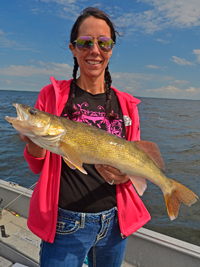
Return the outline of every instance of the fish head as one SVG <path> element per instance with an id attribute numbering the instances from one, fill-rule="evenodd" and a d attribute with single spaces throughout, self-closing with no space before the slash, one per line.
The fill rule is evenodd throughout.
<path id="1" fill-rule="evenodd" d="M 12 124 L 13 127 L 21 133 L 27 136 L 36 135 L 46 135 L 48 134 L 51 118 L 51 114 L 44 112 L 29 106 L 23 104 L 13 103 L 16 109 L 17 113 L 17 117 L 10 117 L 6 116 L 5 119 Z"/>

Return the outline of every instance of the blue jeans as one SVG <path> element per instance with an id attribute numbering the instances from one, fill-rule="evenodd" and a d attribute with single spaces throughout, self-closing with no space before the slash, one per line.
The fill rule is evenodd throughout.
<path id="1" fill-rule="evenodd" d="M 88 255 L 88 261 L 89 267 L 120 267 L 123 261 L 127 240 L 127 238 L 122 239 L 120 232 L 117 213 L 117 208 L 113 208 L 110 210 L 98 213 L 82 213 L 69 211 L 58 208 L 58 218 L 55 239 L 53 244 L 48 242 L 42 241 L 41 245 L 40 256 L 41 267 L 82 267 L 86 255 Z"/>

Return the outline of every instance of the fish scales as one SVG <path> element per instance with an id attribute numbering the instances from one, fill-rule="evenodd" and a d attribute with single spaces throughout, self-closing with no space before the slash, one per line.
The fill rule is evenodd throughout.
<path id="1" fill-rule="evenodd" d="M 146 179 L 147 179 L 159 186 L 163 193 L 168 213 L 171 220 L 175 219 L 178 215 L 179 209 L 181 202 L 189 206 L 193 204 L 197 201 L 198 197 L 195 193 L 183 185 L 173 180 L 166 177 L 160 169 L 164 169 L 164 164 L 157 145 L 151 142 L 145 141 L 131 141 L 131 142 L 102 130 L 85 124 L 80 122 L 73 121 L 47 113 L 25 105 L 14 103 L 17 111 L 17 117 L 13 118 L 6 116 L 5 119 L 12 124 L 14 128 L 31 139 L 36 144 L 46 149 L 63 157 L 64 161 L 73 169 L 77 168 L 85 174 L 87 174 L 83 167 L 83 163 L 92 164 L 103 164 L 115 167 L 129 176 L 139 195 L 142 195 L 146 189 Z"/>

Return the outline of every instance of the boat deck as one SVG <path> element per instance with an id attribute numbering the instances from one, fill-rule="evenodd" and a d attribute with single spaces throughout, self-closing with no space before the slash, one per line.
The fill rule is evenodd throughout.
<path id="1" fill-rule="evenodd" d="M 28 229 L 27 224 L 27 220 L 19 215 L 17 216 L 6 210 L 3 210 L 2 214 L 2 218 L 0 221 L 0 226 L 1 230 L 0 241 L 1 243 L 17 253 L 24 255 L 26 259 L 27 258 L 31 260 L 36 263 L 40 262 L 39 261 L 39 255 L 40 239 L 36 236 Z M 34 265 L 37 266 L 37 264 Z"/>

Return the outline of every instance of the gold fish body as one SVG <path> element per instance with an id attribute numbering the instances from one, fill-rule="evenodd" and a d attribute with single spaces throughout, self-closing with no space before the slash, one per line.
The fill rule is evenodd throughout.
<path id="1" fill-rule="evenodd" d="M 139 195 L 142 195 L 146 188 L 146 179 L 147 179 L 159 186 L 164 195 L 168 213 L 171 220 L 175 219 L 178 215 L 179 207 L 182 202 L 189 206 L 196 202 L 198 198 L 190 189 L 171 179 L 167 178 L 161 170 L 165 167 L 157 145 L 151 142 L 145 141 L 128 141 L 105 131 L 80 122 L 73 121 L 47 113 L 25 105 L 19 104 L 13 104 L 16 107 L 18 118 L 13 118 L 6 116 L 5 119 L 11 123 L 14 128 L 31 139 L 37 145 L 63 157 L 68 166 L 73 169 L 77 168 L 86 175 L 87 173 L 83 168 L 83 163 L 92 164 L 101 164 L 113 166 L 129 176 Z"/>

